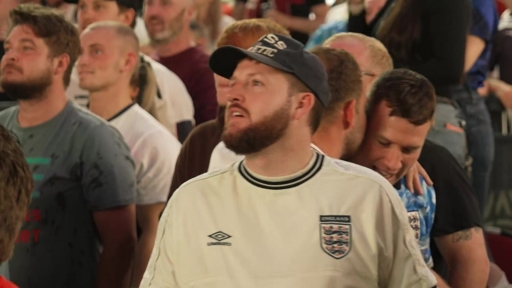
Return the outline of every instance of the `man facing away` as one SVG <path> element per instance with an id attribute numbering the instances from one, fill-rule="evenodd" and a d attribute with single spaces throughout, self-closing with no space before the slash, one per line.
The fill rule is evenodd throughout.
<path id="1" fill-rule="evenodd" d="M 116 130 L 100 119 L 69 102 L 65 94 L 73 65 L 80 53 L 79 35 L 75 27 L 56 11 L 38 5 L 28 4 L 19 6 L 10 12 L 11 26 L 5 42 L 6 53 L 2 59 L 0 84 L 7 94 L 18 100 L 19 105 L 0 112 L 0 123 L 13 132 L 19 139 L 27 160 L 31 167 L 35 184 L 31 203 L 9 266 L 10 280 L 21 287 L 128 287 L 136 241 L 135 218 L 135 192 L 136 186 L 134 164 L 123 138 Z"/>
<path id="2" fill-rule="evenodd" d="M 247 158 L 224 169 L 195 178 L 180 187 L 172 197 L 162 216 L 153 253 L 141 286 L 147 287 L 291 287 L 433 287 L 437 282 L 424 263 L 407 220 L 407 214 L 393 187 L 380 176 L 368 169 L 324 156 L 311 148 L 311 134 L 318 128 L 323 109 L 330 101 L 326 72 L 317 57 L 303 50 L 302 43 L 281 35 L 267 34 L 247 50 L 228 46 L 220 48 L 211 55 L 210 66 L 215 73 L 232 81 L 225 117 L 226 122 L 222 138 L 227 147 Z"/>
<path id="3" fill-rule="evenodd" d="M 134 100 L 153 116 L 173 134 L 179 141 L 184 141 L 192 129 L 194 121 L 194 109 L 192 100 L 184 84 L 178 76 L 162 65 L 148 56 L 140 54 L 139 78 L 137 82 L 137 87 L 133 96 Z M 99 21 L 116 21 L 134 29 L 136 21 L 136 11 L 141 5 L 139 0 L 79 0 L 77 9 L 78 27 L 80 32 L 84 31 L 89 25 Z M 71 81 L 66 93 L 69 98 L 86 107 L 89 102 L 89 96 L 87 92 L 79 87 L 79 79 L 76 66 L 71 76 Z M 154 81 L 148 81 L 150 74 Z M 144 105 L 148 100 L 151 105 Z"/>
<path id="4" fill-rule="evenodd" d="M 159 217 L 167 201 L 173 172 L 181 145 L 177 139 L 173 136 L 147 112 L 142 109 L 138 104 L 132 102 L 130 82 L 133 74 L 137 72 L 139 48 L 138 40 L 132 29 L 122 24 L 111 21 L 101 21 L 88 26 L 81 36 L 82 54 L 78 59 L 77 64 L 81 87 L 89 92 L 90 98 L 90 111 L 106 120 L 120 132 L 130 148 L 136 167 L 137 186 L 136 207 L 137 224 L 139 229 L 139 241 L 134 266 L 134 275 L 132 286 L 138 286 L 145 270 L 151 254 L 156 235 Z"/>

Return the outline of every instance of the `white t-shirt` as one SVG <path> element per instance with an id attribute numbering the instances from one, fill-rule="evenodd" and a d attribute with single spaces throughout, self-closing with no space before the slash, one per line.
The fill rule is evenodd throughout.
<path id="1" fill-rule="evenodd" d="M 121 134 L 129 147 L 136 166 L 137 190 L 136 205 L 142 205 L 164 203 L 167 201 L 176 161 L 180 151 L 181 145 L 177 139 L 173 136 L 157 121 L 147 112 L 137 104 L 134 104 L 109 121 Z"/>
<path id="2" fill-rule="evenodd" d="M 245 167 L 244 161 L 234 163 L 227 168 L 199 176 L 183 184 L 173 195 L 162 215 L 153 252 L 142 282 L 141 287 L 248 288 L 278 288 L 407 287 L 434 287 L 437 281 L 424 262 L 408 220 L 407 213 L 394 188 L 383 178 L 373 171 L 357 165 L 329 158 L 317 152 L 307 168 L 300 172 L 285 178 L 269 178 L 256 175 Z"/>
<path id="3" fill-rule="evenodd" d="M 166 127 L 169 132 L 177 138 L 177 124 L 181 122 L 188 121 L 194 122 L 194 109 L 192 100 L 184 84 L 178 76 L 162 65 L 148 56 L 141 54 L 145 60 L 150 64 L 154 72 L 159 92 L 155 96 L 156 114 L 156 118 L 160 123 Z M 66 91 L 67 97 L 82 106 L 87 107 L 89 100 L 89 93 L 79 87 L 79 79 L 76 65 L 72 71 L 70 84 Z"/>

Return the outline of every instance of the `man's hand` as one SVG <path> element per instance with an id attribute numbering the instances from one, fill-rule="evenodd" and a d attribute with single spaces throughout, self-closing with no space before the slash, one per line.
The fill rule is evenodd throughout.
<path id="1" fill-rule="evenodd" d="M 496 94 L 496 95 L 500 100 L 505 108 L 510 109 L 512 108 L 512 86 L 498 79 L 493 79 L 491 78 L 486 81 L 489 85 L 489 90 L 494 93 Z"/>
<path id="2" fill-rule="evenodd" d="M 409 170 L 406 175 L 406 183 L 407 189 L 409 189 L 412 193 L 416 193 L 421 196 L 424 192 L 422 188 L 421 182 L 420 179 L 420 175 L 423 177 L 426 182 L 428 186 L 433 186 L 433 183 L 426 171 L 424 169 L 419 162 L 416 162 Z"/>

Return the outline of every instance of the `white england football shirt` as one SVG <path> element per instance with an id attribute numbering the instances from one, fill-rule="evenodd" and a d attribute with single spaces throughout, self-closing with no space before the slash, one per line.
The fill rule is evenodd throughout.
<path id="1" fill-rule="evenodd" d="M 138 105 L 134 104 L 111 119 L 108 122 L 117 129 L 121 134 L 129 147 L 136 166 L 137 190 L 136 205 L 144 205 L 160 203 L 167 201 L 176 161 L 180 151 L 181 145 L 177 139 L 172 135 L 157 121 L 147 112 Z"/>
<path id="2" fill-rule="evenodd" d="M 155 95 L 156 114 L 156 118 L 160 123 L 166 127 L 169 132 L 177 138 L 177 124 L 181 122 L 188 121 L 194 123 L 194 109 L 192 100 L 184 84 L 178 76 L 159 63 L 148 56 L 140 54 L 151 66 L 155 75 L 159 93 Z M 70 83 L 66 91 L 67 97 L 82 106 L 87 107 L 89 100 L 89 93 L 79 87 L 79 79 L 77 70 L 75 65 L 72 71 Z"/>
<path id="3" fill-rule="evenodd" d="M 394 188 L 382 177 L 369 169 L 339 160 L 335 160 L 315 152 L 312 161 L 303 171 L 285 178 L 270 178 L 257 175 L 247 169 L 243 161 L 234 163 L 227 168 L 197 177 L 183 184 L 174 194 L 162 215 L 152 256 L 140 287 L 262 288 L 401 287 L 433 287 L 437 282 L 424 262 L 418 248 L 416 240 L 407 220 L 407 213 Z"/>

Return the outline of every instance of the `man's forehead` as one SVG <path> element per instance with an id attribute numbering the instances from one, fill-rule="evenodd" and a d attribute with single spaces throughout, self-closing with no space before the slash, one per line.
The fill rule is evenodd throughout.
<path id="1" fill-rule="evenodd" d="M 36 36 L 34 32 L 30 26 L 28 25 L 18 25 L 13 27 L 13 28 L 6 38 L 6 42 L 9 41 L 17 40 L 28 39 L 34 40 L 34 43 L 38 39 L 42 40 L 42 38 Z"/>
<path id="2" fill-rule="evenodd" d="M 237 75 L 244 75 L 257 73 L 266 74 L 270 73 L 275 74 L 275 73 L 282 74 L 282 72 L 277 69 L 261 63 L 255 60 L 247 58 L 240 60 L 233 74 L 234 76 Z"/>
<path id="3" fill-rule="evenodd" d="M 113 29 L 100 28 L 96 28 L 98 29 L 84 31 L 81 36 L 81 42 L 87 42 L 88 45 L 96 44 L 100 44 L 104 46 L 107 46 L 114 43 L 113 42 L 117 40 L 115 33 L 111 30 Z"/>

